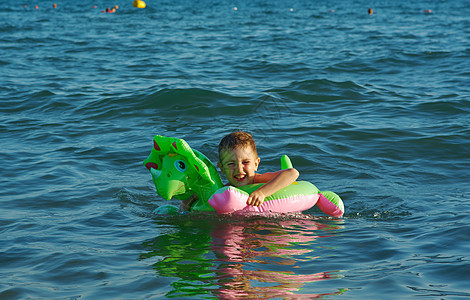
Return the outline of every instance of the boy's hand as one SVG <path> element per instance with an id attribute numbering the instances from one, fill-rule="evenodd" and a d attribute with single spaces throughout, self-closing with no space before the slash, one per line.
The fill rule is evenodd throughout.
<path id="1" fill-rule="evenodd" d="M 193 194 L 191 197 L 185 200 L 182 200 L 180 205 L 180 209 L 182 212 L 187 211 L 189 211 L 192 205 L 196 200 L 197 202 L 197 198 L 196 194 Z"/>
<path id="2" fill-rule="evenodd" d="M 259 206 L 264 202 L 265 196 L 263 192 L 258 190 L 256 190 L 250 194 L 247 200 L 247 205 Z"/>

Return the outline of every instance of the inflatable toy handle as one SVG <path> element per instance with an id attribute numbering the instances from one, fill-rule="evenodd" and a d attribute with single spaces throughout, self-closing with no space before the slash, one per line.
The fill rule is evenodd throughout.
<path id="1" fill-rule="evenodd" d="M 287 155 L 283 155 L 281 158 L 281 168 L 282 170 L 292 168 L 293 166 L 290 159 Z"/>

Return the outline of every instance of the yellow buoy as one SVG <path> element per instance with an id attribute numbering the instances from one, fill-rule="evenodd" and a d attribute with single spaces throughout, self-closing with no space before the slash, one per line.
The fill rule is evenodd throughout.
<path id="1" fill-rule="evenodd" d="M 133 3 L 133 6 L 137 8 L 144 8 L 146 7 L 146 3 L 143 1 L 139 0 L 135 0 Z"/>

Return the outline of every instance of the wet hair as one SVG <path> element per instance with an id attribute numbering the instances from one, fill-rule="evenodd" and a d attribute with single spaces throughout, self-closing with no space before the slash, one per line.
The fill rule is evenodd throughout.
<path id="1" fill-rule="evenodd" d="M 255 142 L 251 134 L 248 133 L 243 131 L 237 131 L 229 134 L 224 137 L 219 144 L 219 149 L 218 147 L 219 154 L 219 158 L 222 151 L 223 150 L 232 150 L 239 147 L 251 147 L 251 148 L 256 156 L 257 156 L 257 152 Z"/>

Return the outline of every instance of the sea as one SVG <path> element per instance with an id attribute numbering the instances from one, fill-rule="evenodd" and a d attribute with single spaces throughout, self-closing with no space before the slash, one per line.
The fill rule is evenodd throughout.
<path id="1" fill-rule="evenodd" d="M 133 8 L 133 0 L 3 0 L 0 4 L 0 299 L 470 299 L 470 2 L 466 0 L 330 0 L 145 0 L 146 8 Z M 338 194 L 346 204 L 343 218 L 331 218 L 315 207 L 297 214 L 235 216 L 196 212 L 172 215 L 152 213 L 162 205 L 180 205 L 176 199 L 168 201 L 159 196 L 143 161 L 149 155 L 155 135 L 181 138 L 216 164 L 218 144 L 222 137 L 235 130 L 249 131 L 257 142 L 261 173 L 280 169 L 280 156 L 288 154 L 301 179 Z"/>

